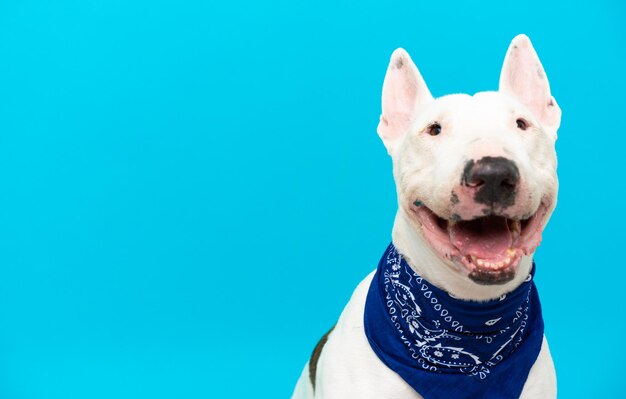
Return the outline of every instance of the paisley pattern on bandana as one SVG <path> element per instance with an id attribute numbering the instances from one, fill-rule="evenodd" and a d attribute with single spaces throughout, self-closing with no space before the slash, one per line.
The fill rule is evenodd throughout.
<path id="1" fill-rule="evenodd" d="M 392 243 L 383 256 L 369 290 L 365 310 L 365 331 L 372 348 L 383 362 L 402 377 L 426 399 L 450 398 L 518 398 L 529 371 L 537 357 L 543 340 L 543 324 L 540 307 L 533 279 L 534 270 L 522 284 L 513 291 L 495 300 L 480 302 L 467 301 L 455 298 L 430 283 L 414 272 Z"/>

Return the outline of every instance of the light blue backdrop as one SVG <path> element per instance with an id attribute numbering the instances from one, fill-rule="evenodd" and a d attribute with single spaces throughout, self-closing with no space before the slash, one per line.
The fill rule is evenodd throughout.
<path id="1" fill-rule="evenodd" d="M 623 229 L 626 39 L 624 2 L 401 2 L 345 1 L 265 2 L 2 0 L 0 8 L 0 395 L 2 399 L 77 398 L 287 398 L 317 339 L 334 323 L 354 287 L 375 265 L 389 240 L 396 202 L 389 160 L 376 134 L 381 85 L 391 51 L 402 45 L 411 53 L 435 95 L 496 89 L 501 63 L 510 40 L 521 31 L 530 36 L 541 57 L 564 115 L 559 142 L 560 202 L 538 253 L 538 281 L 562 398 L 623 397 L 625 267 Z"/>

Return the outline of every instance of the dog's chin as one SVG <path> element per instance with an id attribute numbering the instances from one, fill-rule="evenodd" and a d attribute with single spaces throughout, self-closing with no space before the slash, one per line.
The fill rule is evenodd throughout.
<path id="1" fill-rule="evenodd" d="M 515 276 L 523 255 L 529 255 L 533 253 L 541 241 L 541 235 L 549 209 L 549 201 L 544 200 L 530 217 L 525 219 L 513 219 L 498 215 L 490 215 L 470 220 L 453 221 L 440 217 L 423 204 L 410 206 L 412 216 L 420 226 L 424 236 L 436 253 L 445 260 L 451 261 L 475 283 L 485 285 L 503 284 L 513 279 Z"/>

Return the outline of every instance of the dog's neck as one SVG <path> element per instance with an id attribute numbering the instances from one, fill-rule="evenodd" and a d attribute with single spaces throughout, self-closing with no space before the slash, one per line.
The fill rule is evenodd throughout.
<path id="1" fill-rule="evenodd" d="M 523 256 L 517 272 L 513 280 L 501 285 L 479 285 L 472 281 L 459 269 L 460 267 L 449 262 L 444 262 L 430 247 L 422 235 L 417 232 L 418 227 L 400 207 L 396 216 L 392 233 L 392 239 L 395 246 L 415 272 L 423 277 L 432 284 L 460 299 L 483 301 L 497 298 L 504 294 L 512 291 L 524 281 L 532 267 L 532 256 Z"/>

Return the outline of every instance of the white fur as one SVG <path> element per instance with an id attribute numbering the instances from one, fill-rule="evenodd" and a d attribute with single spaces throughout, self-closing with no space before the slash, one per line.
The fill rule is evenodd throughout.
<path id="1" fill-rule="evenodd" d="M 532 254 L 523 257 L 513 280 L 501 285 L 479 285 L 470 280 L 459 265 L 431 246 L 424 236 L 421 225 L 411 213 L 411 205 L 417 197 L 437 214 L 447 219 L 456 214 L 466 218 L 475 217 L 473 209 L 458 207 L 451 203 L 450 194 L 459 184 L 459 178 L 465 161 L 484 156 L 504 156 L 514 160 L 521 172 L 520 198 L 506 216 L 519 217 L 535 212 L 541 201 L 547 199 L 550 207 L 544 225 L 555 206 L 558 187 L 554 144 L 560 120 L 560 109 L 551 95 L 546 75 L 528 38 L 521 34 L 512 41 L 502 69 L 500 91 L 479 93 L 475 95 L 453 95 L 434 99 L 407 53 L 400 49 L 393 53 L 383 88 L 383 113 L 379 127 L 379 134 L 392 158 L 399 205 L 392 233 L 393 243 L 415 271 L 433 284 L 460 298 L 479 301 L 496 298 L 515 289 L 526 277 L 532 265 Z M 367 398 L 403 399 L 421 398 L 406 382 L 383 364 L 372 350 L 364 333 L 363 318 L 366 294 L 374 273 L 370 273 L 359 285 L 342 313 L 319 358 L 315 391 L 309 381 L 307 364 L 293 394 L 293 399 L 316 398 L 330 399 Z M 542 349 L 527 379 L 521 398 L 547 399 L 556 397 L 556 375 L 545 337 Z M 429 136 L 423 132 L 434 119 L 442 124 L 441 136 Z M 514 123 L 520 116 L 531 124 L 529 131 L 520 132 Z"/>

